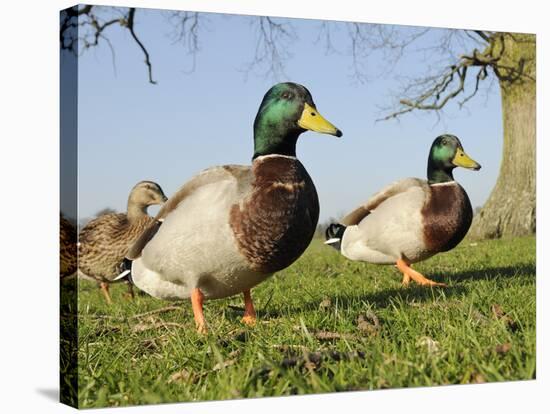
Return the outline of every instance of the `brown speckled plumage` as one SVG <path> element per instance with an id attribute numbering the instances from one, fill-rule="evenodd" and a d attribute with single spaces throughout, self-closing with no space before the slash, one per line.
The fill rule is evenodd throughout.
<path id="1" fill-rule="evenodd" d="M 88 223 L 81 231 L 79 237 L 79 270 L 86 275 L 95 279 L 99 282 L 110 282 L 122 272 L 120 266 L 129 248 L 141 235 L 146 228 L 153 222 L 153 218 L 148 215 L 146 211 L 148 206 L 156 204 L 161 204 L 166 201 L 166 197 L 158 184 L 148 181 L 143 181 L 135 185 L 129 196 L 128 201 L 127 213 L 114 213 L 101 216 Z"/>
<path id="2" fill-rule="evenodd" d="M 77 232 L 75 226 L 61 215 L 60 218 L 60 277 L 63 278 L 71 275 L 77 271 Z"/>
<path id="3" fill-rule="evenodd" d="M 425 204 L 422 210 L 424 240 L 426 247 L 429 251 L 440 252 L 451 250 L 464 238 L 470 227 L 472 221 L 473 215 L 471 204 L 467 194 L 460 184 L 453 182 L 445 185 L 431 185 L 429 194 Z"/>
<path id="4" fill-rule="evenodd" d="M 129 220 L 126 214 L 120 213 L 114 213 L 101 216 L 87 224 L 80 233 L 79 242 L 79 267 L 82 272 L 100 282 L 104 281 L 109 282 L 121 273 L 120 266 L 128 250 L 129 246 L 135 242 L 148 225 L 152 223 L 153 218 L 146 215 L 133 221 Z"/>
<path id="5" fill-rule="evenodd" d="M 319 214 L 318 196 L 312 180 L 300 161 L 291 157 L 269 156 L 255 159 L 252 168 L 254 178 L 252 192 L 241 205 L 234 205 L 230 212 L 230 224 L 240 251 L 247 259 L 254 270 L 269 273 L 275 272 L 285 268 L 294 262 L 307 248 L 314 234 Z"/>

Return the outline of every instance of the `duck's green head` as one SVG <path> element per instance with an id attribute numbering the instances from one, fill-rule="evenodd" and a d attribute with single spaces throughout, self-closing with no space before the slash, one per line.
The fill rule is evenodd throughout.
<path id="1" fill-rule="evenodd" d="M 274 85 L 264 96 L 254 122 L 254 141 L 255 147 L 254 158 L 264 155 L 276 154 L 294 156 L 296 155 L 296 143 L 299 135 L 307 130 L 333 135 L 338 137 L 342 136 L 342 132 L 320 115 L 310 93 L 304 86 L 294 83 L 287 82 Z"/>
<path id="2" fill-rule="evenodd" d="M 428 179 L 430 183 L 437 183 L 446 182 L 454 180 L 452 173 L 453 169 L 457 167 L 461 167 L 474 170 L 479 170 L 482 166 L 466 154 L 460 141 L 455 135 L 445 134 L 436 138 L 431 146 L 428 161 Z"/>

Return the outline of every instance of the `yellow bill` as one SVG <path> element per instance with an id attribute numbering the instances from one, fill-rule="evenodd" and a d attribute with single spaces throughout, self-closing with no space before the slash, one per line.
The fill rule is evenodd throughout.
<path id="1" fill-rule="evenodd" d="M 456 166 L 475 170 L 479 170 L 481 167 L 481 165 L 471 158 L 460 148 L 458 148 L 454 158 L 453 157 L 452 163 Z"/>
<path id="2" fill-rule="evenodd" d="M 322 133 L 330 134 L 338 137 L 342 137 L 342 132 L 333 125 L 322 116 L 319 113 L 316 109 L 305 102 L 303 111 L 298 123 L 299 126 L 304 129 Z"/>

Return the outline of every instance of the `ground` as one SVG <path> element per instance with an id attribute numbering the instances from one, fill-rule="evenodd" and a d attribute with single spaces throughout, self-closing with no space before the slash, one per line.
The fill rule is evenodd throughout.
<path id="1" fill-rule="evenodd" d="M 452 251 L 418 264 L 416 268 L 430 278 L 448 283 L 448 288 L 400 287 L 401 276 L 393 266 L 380 266 L 350 262 L 316 239 L 298 262 L 252 290 L 259 319 L 252 329 L 241 324 L 242 297 L 206 302 L 205 312 L 211 334 L 203 337 L 195 332 L 190 302 L 171 303 L 138 294 L 133 301 L 123 297 L 127 289 L 122 285 L 112 286 L 113 305 L 108 307 L 95 283 L 79 281 L 79 399 L 80 407 L 94 407 L 284 395 L 531 379 L 535 378 L 535 272 L 535 237 L 477 242 L 465 241 Z"/>

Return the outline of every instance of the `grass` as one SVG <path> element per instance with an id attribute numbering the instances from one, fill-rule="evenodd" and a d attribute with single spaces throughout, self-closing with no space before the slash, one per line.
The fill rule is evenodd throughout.
<path id="1" fill-rule="evenodd" d="M 401 276 L 394 267 L 350 262 L 316 240 L 296 263 L 253 290 L 259 322 L 253 329 L 240 324 L 242 297 L 207 302 L 205 308 L 210 334 L 204 337 L 195 332 L 190 302 L 171 303 L 138 294 L 133 302 L 123 297 L 125 286 L 112 285 L 114 305 L 107 306 L 95 284 L 83 281 L 79 282 L 78 402 L 81 407 L 120 406 L 153 403 L 286 395 L 530 379 L 535 378 L 535 237 L 510 240 L 497 240 L 472 243 L 467 240 L 452 251 L 419 264 L 415 267 L 429 277 L 449 284 L 449 288 L 400 287 Z M 162 312 L 140 315 L 159 308 Z"/>

